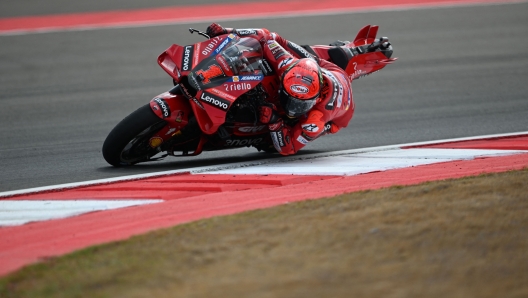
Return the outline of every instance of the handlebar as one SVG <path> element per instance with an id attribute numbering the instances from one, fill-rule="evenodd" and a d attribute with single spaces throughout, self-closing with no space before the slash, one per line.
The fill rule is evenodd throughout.
<path id="1" fill-rule="evenodd" d="M 389 43 L 389 39 L 386 37 L 380 37 L 380 38 L 368 46 L 367 50 L 368 52 L 372 52 L 379 48 L 380 48 L 383 50 L 388 48 L 391 44 Z"/>
<path id="2" fill-rule="evenodd" d="M 195 32 L 196 32 L 200 35 L 204 36 L 205 38 L 210 39 L 210 36 L 208 35 L 204 32 L 193 28 L 189 28 L 190 33 L 193 34 Z"/>

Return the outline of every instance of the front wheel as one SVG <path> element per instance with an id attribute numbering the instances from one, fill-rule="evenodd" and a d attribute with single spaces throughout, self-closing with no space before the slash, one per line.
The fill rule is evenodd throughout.
<path id="1" fill-rule="evenodd" d="M 108 163 L 116 167 L 132 165 L 140 162 L 147 161 L 159 152 L 156 148 L 152 148 L 149 143 L 150 138 L 157 132 L 166 125 L 166 121 L 162 120 L 154 114 L 150 107 L 150 104 L 146 104 L 135 111 L 121 121 L 116 126 L 107 137 L 103 145 L 102 150 L 103 156 Z"/>

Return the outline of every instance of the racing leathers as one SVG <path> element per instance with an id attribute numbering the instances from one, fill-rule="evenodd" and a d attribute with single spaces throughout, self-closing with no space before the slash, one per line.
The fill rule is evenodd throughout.
<path id="1" fill-rule="evenodd" d="M 225 33 L 236 33 L 241 36 L 256 38 L 262 45 L 264 57 L 280 78 L 289 65 L 298 59 L 305 58 L 313 59 L 320 65 L 323 78 L 322 88 L 315 105 L 304 115 L 300 117 L 298 122 L 291 127 L 285 124 L 280 117 L 271 117 L 269 109 L 263 109 L 265 115 L 261 115 L 261 122 L 270 121 L 268 125 L 275 149 L 282 155 L 294 154 L 313 140 L 328 133 L 334 133 L 347 126 L 353 115 L 355 106 L 352 95 L 351 80 L 343 69 L 332 63 L 311 54 L 302 47 L 281 37 L 276 33 L 272 33 L 265 29 L 237 29 L 223 28 Z M 276 109 L 280 114 L 280 107 L 278 103 Z"/>

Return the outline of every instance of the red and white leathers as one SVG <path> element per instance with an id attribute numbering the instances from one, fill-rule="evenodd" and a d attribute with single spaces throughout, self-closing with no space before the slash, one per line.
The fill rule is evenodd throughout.
<path id="1" fill-rule="evenodd" d="M 230 31 L 235 31 L 238 35 L 254 37 L 261 43 L 265 58 L 280 78 L 289 65 L 298 59 L 310 57 L 318 62 L 323 75 L 323 87 L 314 107 L 305 115 L 300 117 L 300 121 L 292 127 L 282 124 L 282 121 L 269 125 L 274 146 L 280 154 L 285 155 L 294 154 L 310 142 L 327 133 L 334 133 L 347 126 L 353 115 L 355 106 L 352 95 L 351 81 L 345 71 L 336 65 L 323 59 L 317 58 L 313 56 L 300 46 L 283 38 L 276 33 L 272 33 L 265 29 L 226 29 Z"/>

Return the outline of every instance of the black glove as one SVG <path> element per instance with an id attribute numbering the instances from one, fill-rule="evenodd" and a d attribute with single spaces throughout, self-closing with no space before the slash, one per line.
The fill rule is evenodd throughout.
<path id="1" fill-rule="evenodd" d="M 226 34 L 227 32 L 227 30 L 223 27 L 220 25 L 216 23 L 212 23 L 211 25 L 207 27 L 206 32 L 206 33 L 210 38 L 215 37 L 219 35 Z"/>

